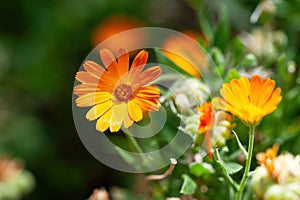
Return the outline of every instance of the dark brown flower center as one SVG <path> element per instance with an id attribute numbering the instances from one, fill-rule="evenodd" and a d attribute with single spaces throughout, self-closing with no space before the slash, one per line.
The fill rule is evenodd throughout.
<path id="1" fill-rule="evenodd" d="M 116 85 L 118 86 L 114 89 L 113 93 L 114 95 L 119 101 L 126 102 L 131 98 L 132 94 L 132 89 L 130 85 L 124 84 L 119 84 L 121 85 Z"/>

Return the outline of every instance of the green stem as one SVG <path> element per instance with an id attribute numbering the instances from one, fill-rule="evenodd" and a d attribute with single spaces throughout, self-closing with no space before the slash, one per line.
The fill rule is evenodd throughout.
<path id="1" fill-rule="evenodd" d="M 229 183 L 230 183 L 234 190 L 237 190 L 238 188 L 238 186 L 236 182 L 234 182 L 234 181 L 230 176 L 227 171 L 223 161 L 221 158 L 217 148 L 215 150 L 216 155 L 215 158 L 217 163 L 220 167 L 222 170 L 225 177 Z"/>
<path id="2" fill-rule="evenodd" d="M 133 147 L 135 152 L 139 154 L 137 155 L 141 160 L 143 164 L 147 166 L 149 163 L 149 159 L 145 154 L 135 138 L 136 137 L 134 137 L 129 133 L 124 132 L 128 140 L 129 144 Z"/>
<path id="3" fill-rule="evenodd" d="M 131 135 L 127 133 L 125 133 L 126 136 L 130 145 L 134 148 L 135 152 L 138 153 L 143 154 L 143 151 L 137 142 L 135 138 Z"/>
<path id="4" fill-rule="evenodd" d="M 247 181 L 249 174 L 251 163 L 252 156 L 254 143 L 254 140 L 255 126 L 251 125 L 249 128 L 249 138 L 248 151 L 248 155 L 246 159 L 246 163 L 245 170 L 243 175 L 242 180 L 237 193 L 236 196 L 236 200 L 241 200 L 242 198 L 243 191 Z"/>

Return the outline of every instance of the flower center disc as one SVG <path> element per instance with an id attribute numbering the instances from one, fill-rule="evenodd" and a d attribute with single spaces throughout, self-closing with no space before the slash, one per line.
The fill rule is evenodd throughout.
<path id="1" fill-rule="evenodd" d="M 130 86 L 126 84 L 121 84 L 119 85 L 115 88 L 113 92 L 115 97 L 120 101 L 125 102 L 126 102 L 131 98 L 132 94 L 132 90 L 131 86 Z"/>

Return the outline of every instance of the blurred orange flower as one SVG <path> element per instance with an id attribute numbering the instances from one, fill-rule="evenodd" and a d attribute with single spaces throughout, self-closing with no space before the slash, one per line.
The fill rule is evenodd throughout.
<path id="1" fill-rule="evenodd" d="M 108 49 L 100 49 L 100 56 L 106 68 L 105 69 L 97 63 L 89 60 L 84 63 L 83 66 L 86 71 L 78 71 L 75 78 L 82 83 L 74 87 L 74 94 L 79 96 L 76 100 L 77 106 L 82 107 L 94 106 L 86 113 L 86 118 L 91 121 L 97 119 L 96 129 L 103 132 L 109 128 L 111 132 L 115 132 L 119 130 L 122 125 L 127 128 L 131 126 L 133 122 L 137 122 L 141 120 L 146 111 L 157 111 L 160 106 L 158 99 L 160 96 L 160 90 L 153 86 L 144 86 L 157 78 L 162 73 L 162 69 L 158 66 L 151 67 L 143 71 L 148 58 L 148 54 L 145 50 L 140 51 L 133 61 L 129 71 L 129 55 L 126 49 L 122 48 L 119 51 L 118 61 L 116 61 L 114 56 Z"/>
<path id="2" fill-rule="evenodd" d="M 275 85 L 275 81 L 268 78 L 263 80 L 259 75 L 255 75 L 249 80 L 245 77 L 231 80 L 229 84 L 225 82 L 220 90 L 220 93 L 223 99 L 219 98 L 213 100 L 218 103 L 218 107 L 222 109 L 230 112 L 234 115 L 240 118 L 245 124 L 250 125 L 257 125 L 261 120 L 265 116 L 275 111 L 282 98 L 280 95 L 282 89 L 278 88 L 274 89 Z"/>
<path id="3" fill-rule="evenodd" d="M 211 126 L 214 122 L 214 120 L 215 112 L 211 102 L 209 102 L 202 104 L 198 109 L 198 110 L 200 113 L 200 119 L 199 117 L 200 124 L 198 130 L 198 132 L 204 134 L 205 138 L 206 145 L 208 152 L 209 158 L 212 159 L 211 147 L 211 143 L 210 136 Z"/>
<path id="4" fill-rule="evenodd" d="M 130 30 L 131 29 L 138 28 L 143 26 L 143 24 L 137 20 L 124 15 L 116 15 L 108 18 L 98 25 L 93 32 L 92 37 L 92 42 L 93 46 L 97 46 L 98 44 L 115 35 L 124 31 Z M 114 54 L 117 54 L 120 46 L 124 46 L 130 49 L 140 46 L 142 46 L 145 40 L 145 36 L 137 33 L 138 32 L 131 32 L 125 37 L 127 38 L 119 37 L 114 37 L 113 39 L 106 41 L 106 45 L 105 48 L 107 48 L 111 50 Z"/>
<path id="5" fill-rule="evenodd" d="M 279 145 L 278 144 L 274 144 L 272 147 L 272 148 L 267 149 L 266 154 L 265 152 L 261 152 L 256 155 L 256 159 L 257 159 L 259 164 L 265 167 L 270 174 L 273 174 L 275 168 L 274 164 L 274 160 L 276 157 L 279 149 Z"/>
<path id="6" fill-rule="evenodd" d="M 165 55 L 175 64 L 191 75 L 195 77 L 200 78 L 201 77 L 200 72 L 202 70 L 206 71 L 208 66 L 208 59 L 204 51 L 205 50 L 202 50 L 198 44 L 197 40 L 198 34 L 192 31 L 187 31 L 183 33 L 188 36 L 194 40 L 190 40 L 186 39 L 186 37 L 179 35 L 172 36 L 169 38 L 164 42 L 162 50 Z M 207 40 L 203 37 L 205 41 Z"/>
<path id="7" fill-rule="evenodd" d="M 0 157 L 0 182 L 3 182 L 15 177 L 23 170 L 23 164 L 20 160 L 14 159 L 12 160 L 6 157 Z"/>

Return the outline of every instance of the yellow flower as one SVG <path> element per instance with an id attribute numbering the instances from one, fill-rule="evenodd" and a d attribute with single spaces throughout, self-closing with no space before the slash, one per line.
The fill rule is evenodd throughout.
<path id="1" fill-rule="evenodd" d="M 255 125 L 259 123 L 263 117 L 271 113 L 276 109 L 282 98 L 280 95 L 282 89 L 278 88 L 274 89 L 275 85 L 275 81 L 268 78 L 262 80 L 259 75 L 255 75 L 249 80 L 245 77 L 231 80 L 229 84 L 225 82 L 220 90 L 220 93 L 223 98 L 222 99 L 218 98 L 214 100 L 218 105 L 218 107 L 222 109 L 230 112 L 234 115 L 238 117 L 246 124 L 251 125 Z"/>
<path id="2" fill-rule="evenodd" d="M 76 100 L 77 107 L 85 107 L 94 106 L 86 113 L 86 118 L 91 121 L 97 119 L 96 129 L 102 132 L 109 128 L 111 132 L 119 131 L 122 125 L 126 128 L 130 127 L 133 123 L 141 120 L 147 111 L 157 111 L 160 106 L 158 99 L 160 97 L 160 93 L 159 89 L 153 86 L 144 86 L 154 80 L 162 73 L 162 69 L 158 66 L 151 67 L 143 71 L 148 58 L 148 54 L 145 50 L 140 51 L 133 61 L 131 66 L 129 69 L 129 55 L 126 49 L 122 48 L 119 51 L 118 61 L 116 61 L 114 56 L 108 49 L 100 49 L 100 55 L 101 59 L 106 69 L 101 66 L 97 63 L 89 60 L 84 63 L 83 66 L 86 71 L 78 71 L 75 79 L 82 83 L 74 87 L 74 94 L 79 96 Z"/>

